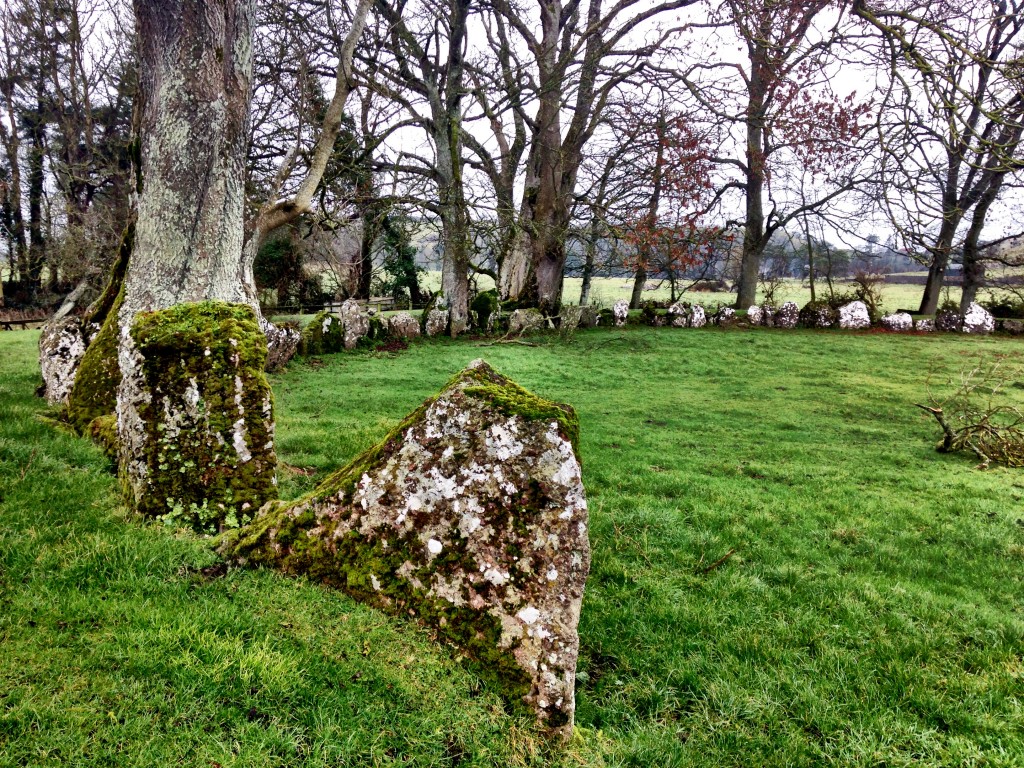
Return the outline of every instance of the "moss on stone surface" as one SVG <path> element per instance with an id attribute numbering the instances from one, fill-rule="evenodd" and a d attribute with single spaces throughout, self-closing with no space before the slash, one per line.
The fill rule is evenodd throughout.
<path id="1" fill-rule="evenodd" d="M 112 413 L 95 418 L 90 424 L 88 433 L 94 442 L 100 446 L 108 457 L 116 461 L 118 454 L 118 441 L 116 415 Z"/>
<path id="2" fill-rule="evenodd" d="M 251 306 L 209 301 L 138 314 L 131 334 L 142 360 L 142 377 L 151 401 L 139 405 L 139 414 L 145 429 L 146 490 L 133 501 L 142 514 L 164 517 L 205 532 L 248 521 L 265 502 L 276 497 L 276 458 L 273 448 L 273 403 L 265 375 L 266 342 Z"/>
<path id="3" fill-rule="evenodd" d="M 486 459 L 479 454 L 460 455 L 459 443 L 440 436 L 449 417 L 458 420 L 460 430 L 485 444 L 489 427 L 535 441 L 522 458 L 496 464 L 511 474 L 516 461 L 531 462 L 539 450 L 553 450 L 547 437 L 553 424 L 576 447 L 579 423 L 571 407 L 539 398 L 482 363 L 475 363 L 452 378 L 436 397 L 428 399 L 379 442 L 298 501 L 270 503 L 249 526 L 223 533 L 216 546 L 222 555 L 248 565 L 272 567 L 319 581 L 394 614 L 414 617 L 456 648 L 467 664 L 515 709 L 524 713 L 538 683 L 516 655 L 524 649 L 520 640 L 507 637 L 507 621 L 552 586 L 539 575 L 549 570 L 542 566 L 549 528 L 540 528 L 544 514 L 586 540 L 585 528 L 560 513 L 567 507 L 552 501 L 553 484 L 548 480 L 531 476 L 517 480 L 515 492 L 495 488 L 492 495 L 474 495 L 482 539 L 466 534 L 458 500 L 443 514 L 421 511 L 419 504 L 403 507 L 402 494 L 415 492 L 389 472 L 408 471 L 423 479 L 435 471 L 451 474 L 453 465 L 494 477 Z M 463 584 L 482 604 L 448 598 L 430 586 L 440 584 Z M 506 572 L 501 582 L 493 584 L 482 577 L 480 546 L 491 553 L 484 558 Z M 547 727 L 561 728 L 570 717 L 558 706 L 544 716 Z M 557 572 L 569 574 L 572 545 L 566 533 Z M 425 559 L 425 531 L 446 542 Z M 379 502 L 365 502 L 371 487 L 384 489 Z M 409 522 L 395 521 L 394 515 L 404 507 Z M 409 445 L 420 445 L 412 454 L 405 453 Z M 439 471 L 436 462 L 452 461 Z"/>
<path id="4" fill-rule="evenodd" d="M 299 353 L 307 356 L 311 355 L 328 354 L 340 352 L 344 347 L 344 336 L 343 325 L 340 319 L 329 311 L 325 310 L 317 314 L 302 331 L 299 346 Z"/>

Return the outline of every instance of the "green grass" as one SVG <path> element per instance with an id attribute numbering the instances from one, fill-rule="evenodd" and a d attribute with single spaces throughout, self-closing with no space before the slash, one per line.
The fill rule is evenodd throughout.
<path id="1" fill-rule="evenodd" d="M 948 377 L 984 354 L 1022 355 L 1019 341 L 941 336 L 629 328 L 581 333 L 565 344 L 479 346 L 471 341 L 425 341 L 396 356 L 349 354 L 296 363 L 272 380 L 278 405 L 278 446 L 283 461 L 312 475 L 285 470 L 284 492 L 293 496 L 374 442 L 462 366 L 479 356 L 539 395 L 572 403 L 580 414 L 582 459 L 591 512 L 593 564 L 582 613 L 577 737 L 565 750 L 545 748 L 528 722 L 505 715 L 499 700 L 419 631 L 307 582 L 254 571 L 204 576 L 213 561 L 200 540 L 126 517 L 100 451 L 39 421 L 33 332 L 0 333 L 0 765 L 245 765 L 1020 766 L 1024 760 L 1024 474 L 1008 469 L 975 470 L 972 458 L 935 453 L 936 426 L 910 405 Z"/>

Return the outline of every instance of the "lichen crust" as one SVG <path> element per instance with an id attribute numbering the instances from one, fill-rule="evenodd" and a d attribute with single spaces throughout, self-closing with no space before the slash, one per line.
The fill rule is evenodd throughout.
<path id="1" fill-rule="evenodd" d="M 538 398 L 477 360 L 400 424 L 384 441 L 326 480 L 314 492 L 296 502 L 269 504 L 250 525 L 223 535 L 218 549 L 235 562 L 276 567 L 326 583 L 394 614 L 411 615 L 457 649 L 457 653 L 515 707 L 534 713 L 547 729 L 566 736 L 572 728 L 580 608 L 590 559 L 587 506 L 575 447 L 579 428 L 572 408 Z"/>

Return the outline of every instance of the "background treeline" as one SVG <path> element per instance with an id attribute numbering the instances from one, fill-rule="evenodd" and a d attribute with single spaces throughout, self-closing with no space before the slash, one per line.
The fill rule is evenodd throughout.
<path id="1" fill-rule="evenodd" d="M 986 283 L 986 267 L 1019 264 L 1021 136 L 1024 119 L 1024 14 L 1018 0 L 952 4 L 930 0 L 867 3 L 820 0 L 714 0 L 622 1 L 378 0 L 357 5 L 336 0 L 260 0 L 253 4 L 257 22 L 247 193 L 252 228 L 267 227 L 253 271 L 267 305 L 308 307 L 336 298 L 384 295 L 419 306 L 440 290 L 456 315 L 464 314 L 475 291 L 493 288 L 509 303 L 555 309 L 562 302 L 587 303 L 594 277 L 633 278 L 633 305 L 653 283 L 670 285 L 671 298 L 694 286 L 734 291 L 741 308 L 753 303 L 760 281 L 789 276 L 831 292 L 832 281 L 864 273 L 928 270 L 920 312 L 933 313 L 953 269 L 967 305 Z M 8 0 L 0 14 L 0 209 L 1 299 L 9 307 L 47 307 L 78 285 L 99 289 L 133 209 L 134 173 L 137 58 L 131 7 L 120 0 Z M 292 218 L 275 201 L 292 199 L 317 163 L 337 93 L 343 86 L 348 100 L 308 213 Z M 365 20 L 350 73 L 341 73 L 337 62 L 355 16 Z M 582 278 L 580 295 L 562 295 L 565 276 Z"/>

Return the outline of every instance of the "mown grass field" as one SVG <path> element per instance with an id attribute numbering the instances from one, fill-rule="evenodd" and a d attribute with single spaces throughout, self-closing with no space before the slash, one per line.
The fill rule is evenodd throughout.
<path id="1" fill-rule="evenodd" d="M 1024 364 L 1020 340 L 872 334 L 629 328 L 580 333 L 570 340 L 540 339 L 537 347 L 443 340 L 419 343 L 395 356 L 361 353 L 296 362 L 274 380 L 285 494 L 294 495 L 374 442 L 470 359 L 482 356 L 533 391 L 577 406 L 581 422 L 581 452 L 591 511 L 593 563 L 583 610 L 576 736 L 564 749 L 546 745 L 528 722 L 509 717 L 496 697 L 420 631 L 305 581 L 245 570 L 220 574 L 203 540 L 131 518 L 118 504 L 115 481 L 98 449 L 41 421 L 33 332 L 0 332 L 0 766 L 363 766 L 1024 766 L 1024 472 L 997 468 L 979 472 L 972 458 L 935 453 L 936 426 L 911 404 L 980 357 L 1005 354 Z M 1024 403 L 1020 381 L 1011 396 Z"/>

